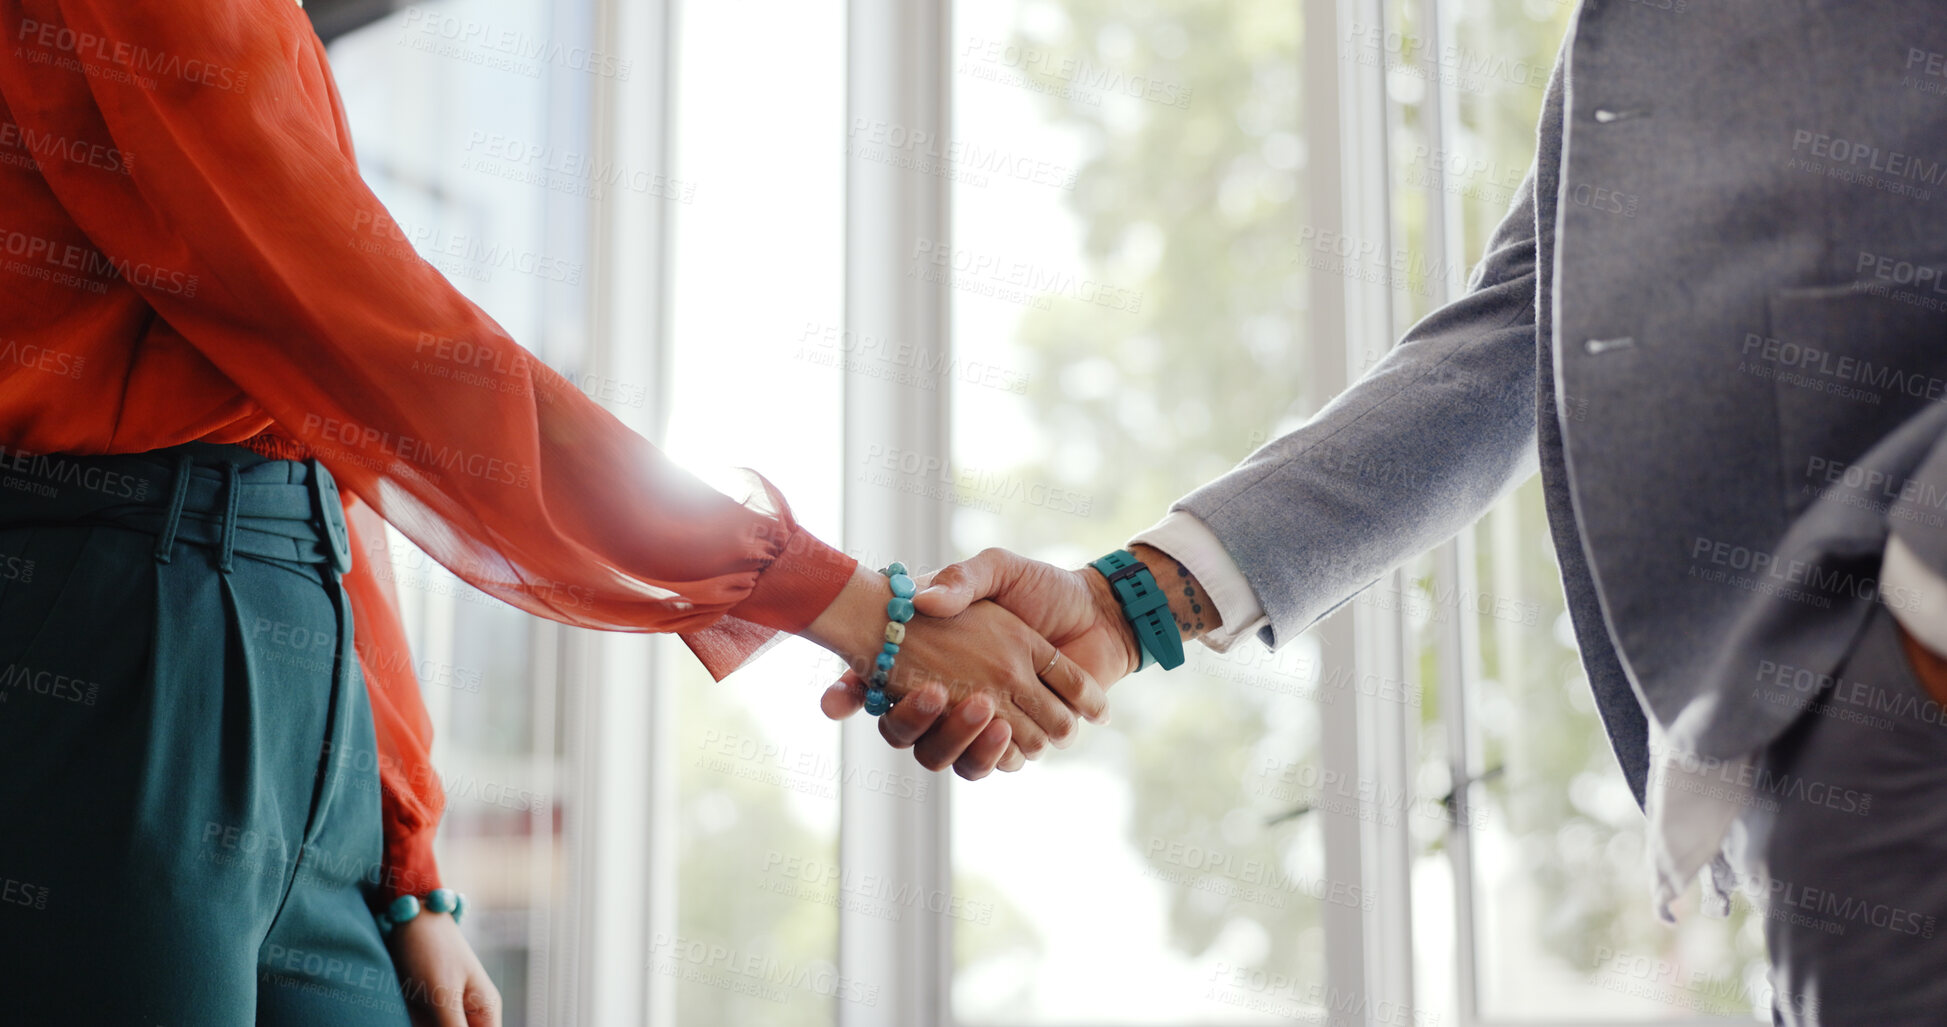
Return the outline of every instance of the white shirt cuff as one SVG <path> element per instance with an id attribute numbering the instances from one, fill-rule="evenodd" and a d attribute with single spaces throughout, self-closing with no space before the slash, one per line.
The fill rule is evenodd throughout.
<path id="1" fill-rule="evenodd" d="M 1220 628 L 1201 636 L 1200 641 L 1215 652 L 1227 652 L 1238 639 L 1257 633 L 1270 623 L 1251 587 L 1214 533 L 1198 517 L 1182 511 L 1172 511 L 1155 525 L 1133 537 L 1129 542 L 1152 546 L 1182 563 L 1192 574 L 1211 599 L 1223 622 Z"/>
<path id="2" fill-rule="evenodd" d="M 1933 571 L 1894 534 L 1890 536 L 1884 554 L 1880 576 L 1881 596 L 1904 594 L 1900 602 L 1887 604 L 1892 615 L 1914 638 L 1936 653 L 1947 653 L 1947 579 Z"/>

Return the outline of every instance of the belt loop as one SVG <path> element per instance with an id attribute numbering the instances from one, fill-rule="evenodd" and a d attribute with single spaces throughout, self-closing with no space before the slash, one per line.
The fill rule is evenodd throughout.
<path id="1" fill-rule="evenodd" d="M 226 461 L 224 465 L 226 506 L 220 530 L 219 568 L 222 573 L 229 574 L 233 569 L 233 555 L 239 499 L 239 464 L 234 461 Z"/>
<path id="2" fill-rule="evenodd" d="M 349 541 L 349 532 L 339 491 L 334 478 L 321 461 L 314 457 L 308 460 L 310 482 L 324 534 L 332 559 L 332 564 L 340 575 L 348 573 L 352 566 L 352 556 Z"/>
<path id="3" fill-rule="evenodd" d="M 172 560 L 172 549 L 184 504 L 193 467 L 193 461 L 190 455 L 183 453 L 178 456 L 172 496 L 166 512 L 163 530 L 158 537 L 155 558 L 158 563 L 167 564 Z"/>

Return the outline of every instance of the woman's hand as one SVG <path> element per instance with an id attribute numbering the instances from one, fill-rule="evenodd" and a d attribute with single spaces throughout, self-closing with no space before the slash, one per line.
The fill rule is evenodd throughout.
<path id="1" fill-rule="evenodd" d="M 1011 742 L 1012 732 L 1008 722 L 995 716 L 994 700 L 984 694 L 974 694 L 948 711 L 945 687 L 929 683 L 896 703 L 877 723 L 882 736 L 894 749 L 913 748 L 916 761 L 934 772 L 950 766 L 965 780 L 977 780 L 997 769 L 1011 772 L 1025 765 L 1025 758 Z M 844 720 L 864 707 L 865 683 L 848 672 L 842 680 L 830 687 L 821 699 L 821 708 L 832 720 Z"/>
<path id="2" fill-rule="evenodd" d="M 1055 647 L 1012 614 L 991 603 L 975 603 L 947 618 L 916 617 L 906 625 L 906 637 L 898 653 L 887 690 L 903 704 L 928 713 L 926 724 L 951 705 L 946 721 L 955 737 L 987 747 L 996 739 L 983 723 L 973 730 L 983 706 L 966 702 L 981 695 L 1010 733 L 1008 739 L 1029 758 L 1035 758 L 1049 745 L 1066 746 L 1076 732 L 1075 713 L 1097 720 L 1106 711 L 1106 693 L 1090 674 L 1072 660 L 1053 661 Z M 890 589 L 883 576 L 861 567 L 835 602 L 804 633 L 847 660 L 852 667 L 837 689 L 853 689 L 863 696 L 863 680 L 883 642 Z M 949 744 L 918 751 L 922 763 L 939 770 L 962 755 Z M 895 730 L 901 720 L 887 724 L 882 717 L 882 731 Z M 902 741 L 889 733 L 887 739 L 897 745 Z"/>
<path id="3" fill-rule="evenodd" d="M 414 1027 L 501 1027 L 501 997 L 450 914 L 424 911 L 390 931 L 387 941 Z"/>

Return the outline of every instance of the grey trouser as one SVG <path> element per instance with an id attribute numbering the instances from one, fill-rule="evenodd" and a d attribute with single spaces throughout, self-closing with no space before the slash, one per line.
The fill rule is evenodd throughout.
<path id="1" fill-rule="evenodd" d="M 1753 839 L 1765 862 L 1761 904 L 1772 968 L 1774 1023 L 1799 1027 L 1939 1025 L 1947 1022 L 1947 719 L 1910 668 L 1889 611 L 1877 607 L 1851 653 L 1805 715 L 1767 749 L 1752 802 L 1765 808 L 1754 820 L 1769 823 L 1766 837 Z"/>

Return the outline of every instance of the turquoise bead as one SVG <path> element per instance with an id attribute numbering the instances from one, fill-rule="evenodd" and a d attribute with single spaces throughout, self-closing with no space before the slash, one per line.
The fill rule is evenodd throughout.
<path id="1" fill-rule="evenodd" d="M 890 671 L 894 664 L 894 658 L 892 654 L 882 653 L 876 657 L 876 666 L 881 670 Z"/>
<path id="2" fill-rule="evenodd" d="M 885 570 L 888 576 L 905 575 L 909 573 L 905 565 L 897 560 L 888 565 Z"/>
<path id="3" fill-rule="evenodd" d="M 389 935 L 393 929 L 393 925 L 391 920 L 383 914 L 375 915 L 375 920 L 382 936 Z"/>
<path id="4" fill-rule="evenodd" d="M 451 913 L 457 906 L 457 894 L 450 889 L 438 888 L 428 892 L 424 905 L 426 910 L 435 913 Z"/>
<path id="5" fill-rule="evenodd" d="M 865 709 L 867 713 L 875 717 L 881 716 L 890 710 L 891 704 L 888 696 L 884 690 L 875 688 L 867 691 L 865 701 Z"/>
<path id="6" fill-rule="evenodd" d="M 887 642 L 883 646 L 883 652 L 887 655 L 895 655 L 899 652 L 900 647 L 897 643 Z"/>
<path id="7" fill-rule="evenodd" d="M 386 913 L 394 923 L 402 923 L 412 920 L 420 911 L 420 903 L 416 897 L 408 894 L 400 896 L 391 903 Z"/>
<path id="8" fill-rule="evenodd" d="M 454 892 L 454 907 L 452 911 L 452 916 L 456 924 L 460 921 L 466 907 L 465 898 L 464 893 Z"/>
<path id="9" fill-rule="evenodd" d="M 910 576 L 902 573 L 896 573 L 891 576 L 889 581 L 892 592 L 897 597 L 911 599 L 916 593 L 916 584 Z"/>
<path id="10" fill-rule="evenodd" d="M 886 609 L 890 619 L 903 623 L 911 620 L 916 612 L 912 602 L 909 598 L 896 597 L 888 601 Z"/>

